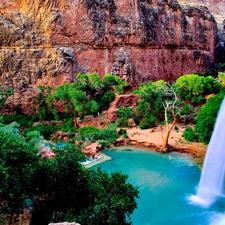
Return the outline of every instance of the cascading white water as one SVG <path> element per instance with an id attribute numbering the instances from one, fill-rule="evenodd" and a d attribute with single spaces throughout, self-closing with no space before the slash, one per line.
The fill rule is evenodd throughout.
<path id="1" fill-rule="evenodd" d="M 190 200 L 195 203 L 207 207 L 213 203 L 217 197 L 224 195 L 224 190 L 225 182 L 224 184 L 225 168 L 225 98 L 222 103 L 218 114 L 213 133 L 212 134 L 205 158 L 202 172 L 200 182 L 198 187 L 196 196 L 190 196 Z"/>

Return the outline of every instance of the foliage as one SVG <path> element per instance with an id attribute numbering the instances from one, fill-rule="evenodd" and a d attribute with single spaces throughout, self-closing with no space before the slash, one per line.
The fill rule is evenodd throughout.
<path id="1" fill-rule="evenodd" d="M 183 137 L 188 141 L 193 142 L 197 142 L 198 140 L 198 136 L 194 131 L 192 127 L 187 127 L 183 133 L 182 136 Z"/>
<path id="2" fill-rule="evenodd" d="M 149 82 L 143 85 L 140 85 L 137 90 L 134 91 L 134 94 L 139 94 L 142 100 L 138 103 L 137 110 L 138 114 L 140 114 L 144 121 L 142 122 L 145 122 L 149 116 L 150 114 L 154 117 L 159 119 L 160 120 L 164 117 L 162 113 L 164 110 L 163 106 L 162 101 L 164 98 L 165 93 L 164 91 L 167 86 L 166 82 L 162 80 L 160 80 L 156 82 Z M 146 128 L 148 127 L 146 124 Z"/>
<path id="3" fill-rule="evenodd" d="M 36 116 L 29 114 L 28 115 L 22 114 L 11 114 L 13 115 L 8 115 L 2 116 L 1 122 L 5 124 L 9 124 L 13 122 L 17 122 L 22 127 L 28 127 L 33 125 L 34 121 L 36 121 Z"/>
<path id="4" fill-rule="evenodd" d="M 58 128 L 60 130 L 64 132 L 69 132 L 67 133 L 72 134 L 76 132 L 76 128 L 74 126 L 74 121 L 71 119 L 69 119 L 64 122 L 62 127 Z"/>
<path id="5" fill-rule="evenodd" d="M 119 135 L 127 134 L 127 130 L 125 129 L 120 129 L 118 132 Z"/>
<path id="6" fill-rule="evenodd" d="M 91 200 L 92 204 L 82 212 L 82 214 L 74 219 L 70 218 L 70 221 L 78 221 L 82 224 L 105 225 L 113 225 L 118 224 L 123 225 L 127 225 L 131 224 L 130 217 L 133 211 L 137 206 L 134 198 L 138 198 L 138 193 L 137 188 L 134 188 L 131 184 L 127 183 L 128 175 L 123 175 L 119 172 L 115 172 L 110 175 L 98 168 L 98 171 L 90 170 L 89 176 L 90 184 L 94 186 Z"/>
<path id="7" fill-rule="evenodd" d="M 206 143 L 206 144 L 209 143 L 212 132 L 213 132 L 214 126 L 218 112 L 220 108 L 221 103 L 225 96 L 225 92 L 221 92 L 221 93 L 216 95 L 216 96 L 209 98 L 207 102 L 199 113 L 196 122 L 195 131 L 198 133 L 200 141 Z"/>
<path id="8" fill-rule="evenodd" d="M 118 127 L 116 123 L 109 123 L 108 125 L 108 129 L 115 131 L 116 131 L 116 130 Z"/>
<path id="9" fill-rule="evenodd" d="M 156 117 L 151 114 L 147 112 L 143 118 L 141 120 L 139 126 L 141 129 L 145 129 L 154 127 L 155 126 L 155 122 L 157 119 Z"/>
<path id="10" fill-rule="evenodd" d="M 19 129 L 20 125 L 16 122 L 13 122 L 7 125 L 3 125 L 5 124 L 0 123 L 0 132 L 8 133 L 12 135 L 17 136 L 19 135 Z"/>
<path id="11" fill-rule="evenodd" d="M 12 136 L 6 133 L 0 132 L 0 203 L 0 215 L 7 213 L 13 215 L 21 213 L 26 206 L 26 202 L 30 201 L 33 208 L 33 212 L 31 224 L 41 224 L 46 225 L 51 222 L 70 221 L 76 221 L 82 224 L 92 224 L 96 225 L 111 224 L 122 224 L 127 225 L 131 223 L 127 220 L 137 205 L 135 200 L 138 196 L 138 190 L 127 182 L 127 176 L 117 172 L 110 175 L 99 169 L 97 171 L 85 169 L 79 162 L 83 160 L 83 156 L 78 148 L 73 145 L 68 145 L 62 149 L 55 149 L 56 156 L 53 159 L 41 158 L 36 154 L 37 150 L 26 144 L 24 140 L 18 136 Z M 27 137 L 32 138 L 38 133 L 28 133 Z"/>
<path id="12" fill-rule="evenodd" d="M 182 100 L 187 101 L 193 104 L 200 104 L 205 102 L 205 97 L 206 95 L 214 93 L 214 94 L 218 93 L 221 89 L 221 84 L 211 76 L 204 77 L 193 74 L 188 74 L 190 75 L 185 75 L 180 77 L 176 80 L 175 87 L 176 87 L 178 91 L 177 92 L 178 95 Z"/>
<path id="13" fill-rule="evenodd" d="M 185 122 L 187 123 L 191 122 L 195 122 L 195 120 L 197 116 L 198 112 L 198 108 L 196 106 L 195 108 L 190 104 L 188 104 L 184 103 L 183 106 L 180 111 L 180 115 L 184 116 Z"/>
<path id="14" fill-rule="evenodd" d="M 40 145 L 43 142 L 44 138 L 40 133 L 40 131 L 34 130 L 32 131 L 30 131 L 26 133 L 26 140 L 28 145 L 36 148 L 37 149 Z"/>
<path id="15" fill-rule="evenodd" d="M 21 137 L 9 134 L 9 133 L 0 132 L 0 187 L 0 214 L 5 213 L 22 213 L 25 206 L 25 199 L 34 191 L 33 180 L 34 170 L 37 159 L 36 152 L 37 150 L 29 146 L 25 142 Z"/>
<path id="16" fill-rule="evenodd" d="M 117 112 L 117 115 L 120 117 L 122 117 L 116 121 L 117 125 L 121 127 L 125 127 L 129 126 L 128 119 L 132 117 L 133 116 L 133 112 L 131 108 L 127 107 L 129 108 L 122 106 L 120 106 Z"/>
<path id="17" fill-rule="evenodd" d="M 47 86 L 39 86 L 38 89 L 38 94 L 35 100 L 34 101 L 34 107 L 33 109 L 40 121 L 54 119 L 58 120 L 58 117 L 55 105 L 54 104 L 54 98 L 52 94 L 53 90 L 51 87 Z"/>
<path id="18" fill-rule="evenodd" d="M 97 140 L 99 140 L 100 130 L 97 128 L 92 126 L 88 126 L 88 127 L 79 128 L 78 131 L 78 135 L 77 139 L 80 141 L 84 141 L 95 142 Z"/>
<path id="19" fill-rule="evenodd" d="M 4 106 L 6 101 L 9 96 L 13 95 L 13 89 L 11 88 L 7 88 L 5 91 L 0 85 L 0 109 L 3 109 Z"/>
<path id="20" fill-rule="evenodd" d="M 97 116 L 97 114 L 99 111 L 100 106 L 96 101 L 92 100 L 90 100 L 90 102 L 89 100 L 85 106 L 86 114 L 87 115 L 92 115 Z"/>
<path id="21" fill-rule="evenodd" d="M 100 106 L 102 110 L 104 110 L 108 109 L 109 106 L 111 102 L 113 102 L 115 99 L 115 94 L 113 93 L 114 92 L 108 91 L 104 93 L 100 101 Z"/>
<path id="22" fill-rule="evenodd" d="M 102 140 L 107 141 L 105 142 L 111 143 L 115 141 L 116 141 L 116 140 L 118 137 L 118 135 L 116 131 L 106 128 L 104 128 L 100 130 L 99 139 Z"/>
<path id="23" fill-rule="evenodd" d="M 28 133 L 32 131 L 36 131 L 40 133 L 40 135 L 43 135 L 45 139 L 49 139 L 51 135 L 52 134 L 60 128 L 57 126 L 49 125 L 39 124 L 35 126 L 27 129 L 25 132 L 25 136 L 27 136 Z"/>
<path id="24" fill-rule="evenodd" d="M 127 84 L 128 83 L 122 80 L 118 77 L 111 74 L 106 74 L 103 78 L 103 83 L 104 89 L 109 90 L 110 90 L 112 86 L 113 88 L 115 93 L 120 94 L 122 94 L 124 88 Z"/>

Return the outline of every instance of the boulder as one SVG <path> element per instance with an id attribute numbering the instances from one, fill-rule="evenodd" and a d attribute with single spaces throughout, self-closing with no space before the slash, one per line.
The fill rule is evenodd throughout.
<path id="1" fill-rule="evenodd" d="M 39 154 L 43 155 L 42 156 L 42 158 L 54 158 L 55 154 L 51 149 L 52 148 L 46 147 L 42 148 L 39 152 Z"/>

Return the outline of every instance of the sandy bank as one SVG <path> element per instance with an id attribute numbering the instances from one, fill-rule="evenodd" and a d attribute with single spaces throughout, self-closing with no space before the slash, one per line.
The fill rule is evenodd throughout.
<path id="1" fill-rule="evenodd" d="M 132 128 L 127 128 L 128 139 L 122 140 L 124 139 L 120 139 L 117 143 L 117 146 L 122 145 L 131 145 L 144 147 L 148 148 L 152 150 L 155 150 L 160 148 L 163 141 L 163 135 L 165 135 L 165 132 L 166 128 L 164 127 L 157 127 L 153 129 L 149 129 L 141 130 L 140 128 L 134 127 Z M 170 134 L 169 140 L 168 144 L 172 146 L 174 152 L 175 151 L 176 151 L 184 153 L 188 153 L 196 157 L 203 157 L 205 154 L 207 147 L 207 146 L 202 143 L 198 143 L 190 142 L 186 141 L 182 136 L 183 132 L 186 128 L 182 126 L 177 124 L 178 130 L 173 129 Z"/>

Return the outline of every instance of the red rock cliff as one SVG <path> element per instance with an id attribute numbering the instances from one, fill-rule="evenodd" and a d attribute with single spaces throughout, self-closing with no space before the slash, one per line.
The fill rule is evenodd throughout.
<path id="1" fill-rule="evenodd" d="M 73 80 L 78 72 L 97 72 L 102 76 L 108 72 L 121 77 L 134 86 L 143 82 L 160 79 L 173 80 L 183 74 L 198 72 L 203 73 L 214 72 L 214 52 L 217 35 L 217 27 L 214 19 L 206 7 L 199 8 L 192 6 L 180 6 L 176 0 L 80 0 L 73 1 L 62 0 L 3 0 L 0 4 L 0 84 L 4 87 L 13 87 L 15 94 L 7 103 L 13 107 L 18 103 L 24 110 L 31 111 L 30 106 L 37 89 L 37 85 L 46 85 L 55 86 Z"/>

